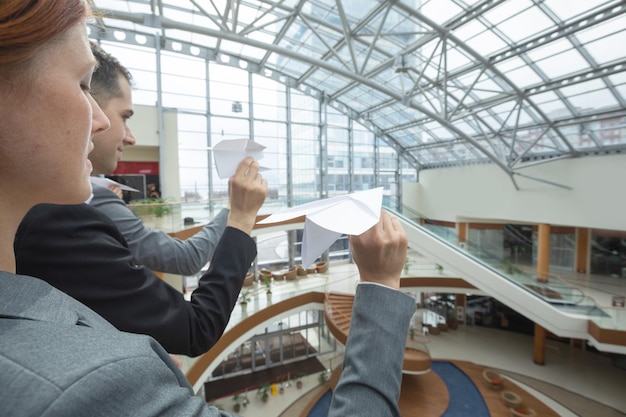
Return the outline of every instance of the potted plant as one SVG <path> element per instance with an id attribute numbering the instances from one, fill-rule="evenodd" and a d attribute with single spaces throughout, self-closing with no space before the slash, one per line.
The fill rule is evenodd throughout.
<path id="1" fill-rule="evenodd" d="M 241 293 L 240 294 L 240 300 L 239 302 L 242 306 L 243 305 L 247 304 L 250 298 L 250 293 L 251 293 L 253 289 L 252 288 L 248 288 L 246 289 L 242 289 Z"/>
<path id="2" fill-rule="evenodd" d="M 271 273 L 269 274 L 261 274 L 262 282 L 265 285 L 267 294 L 271 294 L 271 283 L 272 277 Z"/>
<path id="3" fill-rule="evenodd" d="M 323 370 L 318 376 L 318 381 L 320 385 L 324 385 L 325 384 L 329 381 L 329 377 L 328 370 Z"/>
<path id="4" fill-rule="evenodd" d="M 502 388 L 504 380 L 501 374 L 493 370 L 489 369 L 484 369 L 482 373 L 484 381 L 489 388 L 496 390 L 498 390 Z"/>
<path id="5" fill-rule="evenodd" d="M 295 280 L 297 277 L 297 269 L 294 265 L 294 267 L 289 268 L 285 274 L 285 279 L 288 280 Z"/>
<path id="6" fill-rule="evenodd" d="M 301 389 L 303 385 L 302 378 L 303 375 L 301 374 L 297 374 L 294 378 L 297 389 Z"/>
<path id="7" fill-rule="evenodd" d="M 232 398 L 235 403 L 233 407 L 234 411 L 237 413 L 241 411 L 242 406 L 246 408 L 249 402 L 249 401 L 247 397 L 247 392 L 243 394 L 239 393 L 235 394 Z"/>
<path id="8" fill-rule="evenodd" d="M 270 384 L 266 383 L 258 387 L 257 394 L 265 404 L 269 399 Z"/>
<path id="9" fill-rule="evenodd" d="M 240 412 L 242 404 L 242 399 L 240 395 L 239 394 L 235 394 L 232 399 L 236 403 L 233 405 L 233 409 L 236 413 Z"/>
<path id="10" fill-rule="evenodd" d="M 510 391 L 504 391 L 501 393 L 501 397 L 506 406 L 510 408 L 517 408 L 521 406 L 522 404 L 522 400 L 521 396 L 514 392 Z"/>
<path id="11" fill-rule="evenodd" d="M 134 202 L 134 207 L 136 215 L 149 214 L 153 214 L 155 217 L 160 218 L 168 214 L 172 214 L 172 207 L 168 203 L 167 199 L 159 197 L 152 197 L 146 199 L 138 200 Z"/>
<path id="12" fill-rule="evenodd" d="M 514 408 L 509 408 L 509 409 L 511 413 L 512 417 L 533 417 L 537 415 L 535 411 L 522 405 L 521 405 Z"/>
<path id="13" fill-rule="evenodd" d="M 245 277 L 244 280 L 243 285 L 244 287 L 251 286 L 254 282 L 254 273 L 252 272 L 248 272 Z"/>
<path id="14" fill-rule="evenodd" d="M 328 271 L 328 262 L 323 261 L 321 262 L 316 263 L 316 271 L 319 273 L 324 273 Z"/>

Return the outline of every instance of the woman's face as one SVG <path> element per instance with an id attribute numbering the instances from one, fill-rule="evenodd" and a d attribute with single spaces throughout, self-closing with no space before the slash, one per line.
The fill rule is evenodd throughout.
<path id="1" fill-rule="evenodd" d="M 44 202 L 63 204 L 84 202 L 91 192 L 89 177 L 92 168 L 87 156 L 93 146 L 90 139 L 91 134 L 108 128 L 109 121 L 88 92 L 95 61 L 90 49 L 84 25 L 78 25 L 70 29 L 60 40 L 51 43 L 41 50 L 35 60 L 32 68 L 19 80 L 0 85 L 0 183 L 3 192 L 29 205 Z"/>

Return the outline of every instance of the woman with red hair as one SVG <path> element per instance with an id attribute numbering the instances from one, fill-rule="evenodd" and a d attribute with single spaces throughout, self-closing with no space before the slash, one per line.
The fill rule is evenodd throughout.
<path id="1" fill-rule="evenodd" d="M 85 25 L 89 10 L 84 0 L 3 0 L 0 4 L 0 370 L 0 416 L 224 416 L 228 415 L 205 404 L 192 390 L 184 376 L 162 347 L 150 337 L 120 332 L 101 317 L 77 301 L 36 278 L 16 275 L 13 242 L 18 225 L 28 210 L 39 203 L 76 204 L 84 202 L 91 192 L 89 177 L 91 165 L 87 157 L 92 147 L 90 136 L 109 127 L 109 121 L 90 95 L 90 84 L 95 62 L 87 37 Z M 380 223 L 359 237 L 351 238 L 355 260 L 361 269 L 361 279 L 378 285 L 359 285 L 355 299 L 352 326 L 345 356 L 345 368 L 331 404 L 330 416 L 399 415 L 397 404 L 405 339 L 415 306 L 414 300 L 398 291 L 400 274 L 406 255 L 406 236 L 396 220 L 383 212 Z M 267 193 L 267 183 L 258 172 L 260 166 L 248 157 L 241 164 L 229 182 L 230 191 L 241 198 L 231 203 L 230 226 L 249 233 Z"/>

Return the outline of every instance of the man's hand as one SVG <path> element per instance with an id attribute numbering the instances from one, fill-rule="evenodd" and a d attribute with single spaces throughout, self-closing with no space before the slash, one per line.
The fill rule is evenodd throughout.
<path id="1" fill-rule="evenodd" d="M 408 242 L 407 237 L 397 218 L 383 211 L 378 223 L 362 234 L 357 236 L 350 236 L 350 243 L 354 260 L 358 268 L 361 281 L 379 283 L 397 289 L 400 285 L 400 277 L 406 258 Z"/>
<path id="2" fill-rule="evenodd" d="M 251 232 L 256 221 L 256 216 L 266 197 L 268 188 L 267 181 L 263 178 L 259 172 L 259 164 L 252 158 L 247 156 L 239 165 L 235 173 L 229 180 L 229 193 L 230 211 L 227 222 L 227 226 L 234 227 L 239 229 L 249 234 Z"/>

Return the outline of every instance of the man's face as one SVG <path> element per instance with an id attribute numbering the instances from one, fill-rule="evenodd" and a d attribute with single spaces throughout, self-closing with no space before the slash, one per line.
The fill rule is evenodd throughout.
<path id="1" fill-rule="evenodd" d="M 121 160 L 124 149 L 128 146 L 134 145 L 136 141 L 127 123 L 128 119 L 134 114 L 132 101 L 131 88 L 129 82 L 120 73 L 119 78 L 119 82 L 122 93 L 121 97 L 115 97 L 110 100 L 103 109 L 110 122 L 110 128 L 103 132 L 98 132 L 92 136 L 94 147 L 93 151 L 88 155 L 93 165 L 93 174 L 109 174 L 115 170 L 119 161 Z"/>

